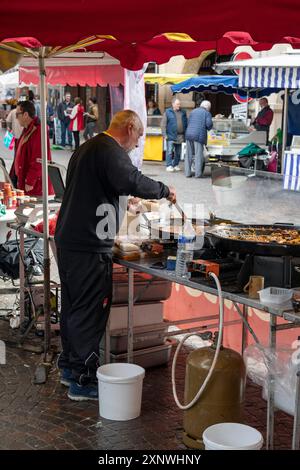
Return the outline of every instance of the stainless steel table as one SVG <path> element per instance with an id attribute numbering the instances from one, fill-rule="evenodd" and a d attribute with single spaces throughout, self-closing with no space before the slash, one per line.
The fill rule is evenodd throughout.
<path id="1" fill-rule="evenodd" d="M 248 307 L 252 307 L 270 314 L 269 333 L 269 345 L 270 349 L 275 351 L 276 345 L 276 333 L 281 330 L 300 327 L 300 313 L 295 313 L 294 310 L 287 310 L 281 307 L 271 307 L 263 305 L 257 300 L 251 299 L 245 294 L 240 294 L 232 293 L 222 289 L 223 298 L 232 301 L 243 322 L 242 337 L 242 353 L 246 344 L 247 328 L 253 336 L 256 342 L 259 342 L 248 322 Z M 134 271 L 144 272 L 156 277 L 162 278 L 197 290 L 215 295 L 218 295 L 216 288 L 209 286 L 200 278 L 196 280 L 189 280 L 176 277 L 175 272 L 164 269 L 155 269 L 150 266 L 160 259 L 156 258 L 147 258 L 131 261 L 115 258 L 114 262 L 128 269 L 128 362 L 132 362 L 133 356 L 133 319 L 134 297 Z M 268 382 L 267 413 L 267 441 L 266 445 L 267 449 L 273 449 L 274 433 L 274 377 L 269 373 Z M 299 449 L 300 431 L 300 427 L 299 423 L 300 419 L 300 393 L 296 393 L 292 449 Z M 279 325 L 277 323 L 277 318 L 283 318 L 287 323 Z M 240 305 L 243 306 L 241 310 Z M 299 379 L 297 383 L 299 386 Z"/>

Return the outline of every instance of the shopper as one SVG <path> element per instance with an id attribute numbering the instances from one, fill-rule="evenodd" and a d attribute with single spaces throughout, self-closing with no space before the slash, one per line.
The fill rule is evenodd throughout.
<path id="1" fill-rule="evenodd" d="M 86 121 L 86 125 L 84 133 L 84 139 L 86 140 L 91 139 L 94 135 L 96 127 L 97 122 L 99 117 L 98 107 L 96 98 L 90 98 L 88 102 L 89 106 L 89 109 L 87 113 L 85 113 Z"/>
<path id="2" fill-rule="evenodd" d="M 200 106 L 192 111 L 189 117 L 186 133 L 187 150 L 185 158 L 185 177 L 192 177 L 192 165 L 193 157 L 195 160 L 195 177 L 198 178 L 202 177 L 205 167 L 205 159 L 204 154 L 205 146 L 207 143 L 207 131 L 211 129 L 213 125 L 211 113 L 210 114 L 211 104 L 209 101 L 205 100 L 201 102 Z"/>
<path id="3" fill-rule="evenodd" d="M 42 196 L 42 165 L 40 161 L 42 157 L 41 142 L 41 125 L 39 120 L 35 114 L 35 108 L 33 102 L 29 101 L 19 101 L 17 105 L 16 114 L 20 125 L 24 128 L 17 144 L 15 161 L 10 174 L 17 179 L 17 188 L 25 191 L 28 195 L 37 196 Z M 51 160 L 50 144 L 48 135 L 47 138 L 48 160 Z M 49 194 L 53 194 L 53 188 L 49 179 Z"/>
<path id="4" fill-rule="evenodd" d="M 80 133 L 84 128 L 84 109 L 80 97 L 76 97 L 74 101 L 75 104 L 70 115 L 70 129 L 73 133 L 75 145 L 75 150 L 79 148 L 80 142 Z"/>
<path id="5" fill-rule="evenodd" d="M 58 118 L 60 122 L 61 128 L 61 146 L 65 147 L 66 145 L 66 133 L 68 137 L 68 144 L 71 149 L 72 147 L 72 133 L 69 127 L 70 127 L 70 115 L 72 111 L 72 109 L 74 105 L 71 101 L 71 95 L 70 93 L 66 93 L 65 98 L 63 102 L 59 103 L 57 111 Z"/>
<path id="6" fill-rule="evenodd" d="M 171 107 L 166 110 L 163 116 L 161 126 L 163 135 L 166 139 L 167 146 L 166 153 L 166 170 L 171 172 L 176 171 L 180 171 L 179 163 L 180 161 L 182 144 L 185 139 L 185 133 L 187 125 L 187 120 L 186 111 L 181 109 L 181 101 L 177 98 L 173 98 Z"/>

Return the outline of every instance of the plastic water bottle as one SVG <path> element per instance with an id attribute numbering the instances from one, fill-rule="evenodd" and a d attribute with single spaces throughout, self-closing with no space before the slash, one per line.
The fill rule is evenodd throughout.
<path id="1" fill-rule="evenodd" d="M 177 277 L 181 277 L 188 278 L 190 277 L 190 273 L 188 271 L 188 263 L 193 260 L 194 245 L 196 237 L 194 229 L 190 220 L 186 220 L 183 229 L 183 233 L 179 236 L 178 241 L 177 253 L 176 262 L 175 272 Z"/>

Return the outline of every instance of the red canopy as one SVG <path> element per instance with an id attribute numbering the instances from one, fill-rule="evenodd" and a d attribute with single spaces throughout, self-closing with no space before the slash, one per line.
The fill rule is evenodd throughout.
<path id="1" fill-rule="evenodd" d="M 187 58 L 198 56 L 203 50 L 215 49 L 220 53 L 231 53 L 237 45 L 248 44 L 259 50 L 270 48 L 274 43 L 289 42 L 299 47 L 300 25 L 300 12 L 298 0 L 289 0 L 285 2 L 281 0 L 253 0 L 245 5 L 239 0 L 228 0 L 225 4 L 219 0 L 212 2 L 205 0 L 152 0 L 151 4 L 137 0 L 117 0 L 110 2 L 95 0 L 74 0 L 70 3 L 64 3 L 59 0 L 31 0 L 27 2 L 19 0 L 2 0 L 1 9 L 1 17 L 0 40 L 21 37 L 23 45 L 30 48 L 43 46 L 60 47 L 73 46 L 72 50 L 105 50 L 118 59 L 125 68 L 138 69 L 145 62 L 151 60 L 160 63 L 166 62 L 171 56 L 182 54 Z M 171 32 L 184 33 L 189 36 L 164 35 Z"/>
<path id="2" fill-rule="evenodd" d="M 286 35 L 299 37 L 300 12 L 298 0 L 253 0 L 247 3 L 240 0 L 215 1 L 199 0 L 153 0 L 149 2 L 138 0 L 116 0 L 112 1 L 98 0 L 72 0 L 72 2 L 63 2 L 59 0 L 32 0 L 25 2 L 21 0 L 1 0 L 1 35 L 2 39 L 9 37 L 26 36 L 36 37 L 43 45 L 62 46 L 76 43 L 81 39 L 97 34 L 113 36 L 121 41 L 140 43 L 167 32 L 180 32 L 188 34 L 195 40 L 214 40 L 219 39 L 228 31 L 248 31 L 256 42 L 277 42 Z"/>

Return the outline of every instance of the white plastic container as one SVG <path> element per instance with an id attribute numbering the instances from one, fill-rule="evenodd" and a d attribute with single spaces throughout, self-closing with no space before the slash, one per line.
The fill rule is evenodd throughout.
<path id="1" fill-rule="evenodd" d="M 260 450 L 263 444 L 263 438 L 260 432 L 254 428 L 240 423 L 221 423 L 210 426 L 203 432 L 203 441 L 205 445 L 205 450 Z"/>
<path id="2" fill-rule="evenodd" d="M 145 375 L 145 369 L 135 364 L 123 363 L 113 363 L 104 365 L 98 368 L 97 372 L 99 396 L 99 413 L 101 417 L 111 420 L 122 421 L 130 420 L 139 417 L 141 410 L 143 380 Z"/>
<path id="3" fill-rule="evenodd" d="M 247 181 L 247 177 L 240 175 L 228 176 L 230 177 L 221 178 L 213 183 L 212 186 L 215 195 L 216 201 L 218 205 L 226 205 L 231 206 L 239 204 L 242 204 L 247 201 L 247 197 L 245 191 L 245 184 Z"/>
<path id="4" fill-rule="evenodd" d="M 275 287 L 268 287 L 268 288 L 258 291 L 261 304 L 262 303 L 268 305 L 275 305 L 273 306 L 285 304 L 291 300 L 293 295 L 293 291 L 292 289 L 288 289 Z"/>

